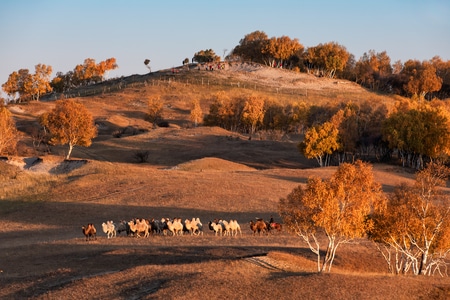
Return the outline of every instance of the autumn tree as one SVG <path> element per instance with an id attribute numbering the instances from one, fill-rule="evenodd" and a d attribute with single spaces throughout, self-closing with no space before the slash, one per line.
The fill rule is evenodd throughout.
<path id="1" fill-rule="evenodd" d="M 244 36 L 245 37 L 239 41 L 239 45 L 235 47 L 232 51 L 232 55 L 240 58 L 241 60 L 254 62 L 259 63 L 264 63 L 263 50 L 266 46 L 269 40 L 267 34 L 262 31 L 255 31 L 251 33 Z"/>
<path id="2" fill-rule="evenodd" d="M 73 70 L 66 73 L 58 72 L 51 82 L 51 86 L 58 92 L 63 92 L 80 86 L 84 86 L 97 83 L 103 81 L 107 75 L 108 72 L 117 68 L 118 68 L 115 58 L 109 58 L 103 61 L 96 63 L 95 59 L 86 58 L 83 63 L 76 66 Z"/>
<path id="3" fill-rule="evenodd" d="M 308 159 L 315 158 L 320 166 L 321 167 L 329 165 L 329 160 L 332 153 L 340 147 L 338 140 L 338 136 L 339 130 L 330 122 L 326 122 L 322 124 L 312 127 L 306 131 L 305 136 L 303 141 L 299 143 L 298 148 L 301 153 Z"/>
<path id="4" fill-rule="evenodd" d="M 440 58 L 439 56 L 434 56 L 430 61 L 432 65 L 436 68 L 436 75 L 440 78 L 442 79 L 442 83 L 441 90 L 437 91 L 440 99 L 450 98 L 450 60 L 445 61 Z"/>
<path id="5" fill-rule="evenodd" d="M 40 96 L 48 92 L 52 91 L 50 84 L 50 76 L 52 72 L 52 67 L 44 64 L 39 64 L 35 66 L 35 73 L 31 74 L 28 69 L 20 69 L 17 73 L 16 71 L 10 74 L 7 81 L 2 86 L 3 90 L 15 101 L 19 97 L 20 101 L 33 100 L 39 100 Z"/>
<path id="6" fill-rule="evenodd" d="M 87 85 L 97 83 L 103 81 L 108 71 L 118 68 L 115 58 L 110 58 L 100 62 L 97 65 L 95 59 L 90 58 L 85 59 L 83 64 L 78 65 L 74 68 L 73 73 L 72 83 L 76 86 Z"/>
<path id="7" fill-rule="evenodd" d="M 219 126 L 225 129 L 233 131 L 237 131 L 242 129 L 242 114 L 244 105 L 243 101 L 244 97 L 231 97 L 226 93 L 224 91 L 220 91 L 213 95 L 211 100 L 212 102 L 209 109 L 209 113 L 205 116 L 204 120 L 205 126 Z"/>
<path id="8" fill-rule="evenodd" d="M 393 70 L 390 62 L 390 58 L 385 51 L 377 53 L 373 50 L 371 50 L 367 53 L 364 53 L 360 60 L 356 64 L 355 68 L 356 78 L 356 82 L 357 82 L 366 87 L 370 88 L 374 90 L 383 89 L 389 89 L 387 82 L 392 74 Z"/>
<path id="9" fill-rule="evenodd" d="M 366 227 L 366 220 L 375 207 L 383 203 L 384 194 L 382 193 L 380 184 L 375 183 L 371 165 L 358 161 L 353 164 L 345 163 L 340 165 L 338 169 L 329 180 L 324 180 L 317 177 L 310 177 L 305 187 L 298 186 L 285 198 L 279 200 L 279 212 L 287 229 L 291 232 L 300 237 L 317 257 L 317 272 L 330 271 L 338 248 L 342 244 L 348 243 L 365 235 Z M 326 246 L 323 245 L 322 236 L 327 238 Z M 323 250 L 325 254 L 322 256 Z"/>
<path id="10" fill-rule="evenodd" d="M 220 56 L 216 55 L 214 51 L 211 49 L 207 49 L 205 50 L 201 50 L 198 52 L 194 54 L 193 61 L 200 63 L 202 63 L 220 61 Z"/>
<path id="11" fill-rule="evenodd" d="M 148 104 L 147 117 L 148 121 L 155 125 L 163 119 L 163 102 L 160 96 L 153 96 L 148 99 L 148 101 L 147 106 Z"/>
<path id="12" fill-rule="evenodd" d="M 248 126 L 248 130 L 250 135 L 254 134 L 258 125 L 261 125 L 264 117 L 264 106 L 265 100 L 255 95 L 249 95 L 245 97 L 243 110 L 242 113 L 242 121 L 244 125 Z"/>
<path id="13" fill-rule="evenodd" d="M 309 47 L 304 54 L 303 58 L 309 72 L 325 76 L 332 78 L 335 77 L 336 72 L 343 71 L 350 56 L 350 54 L 345 47 L 334 42 L 324 44 L 320 44 L 314 47 Z"/>
<path id="14" fill-rule="evenodd" d="M 191 104 L 190 116 L 190 120 L 193 122 L 195 127 L 197 127 L 200 122 L 202 121 L 203 117 L 203 112 L 201 108 L 200 103 L 198 99 L 194 99 Z"/>
<path id="15" fill-rule="evenodd" d="M 15 123 L 13 119 L 10 111 L 0 102 L 0 154 L 15 154 L 18 135 L 18 132 L 16 128 Z"/>
<path id="16" fill-rule="evenodd" d="M 382 129 L 383 138 L 388 144 L 390 148 L 398 152 L 404 165 L 422 169 L 424 156 L 434 159 L 450 154 L 450 116 L 447 110 L 442 107 L 432 107 L 426 103 L 422 103 L 416 108 L 394 112 L 384 121 Z"/>
<path id="17" fill-rule="evenodd" d="M 437 75 L 437 71 L 434 65 L 427 61 L 422 62 L 415 60 L 407 60 L 404 64 L 401 74 L 405 79 L 404 89 L 408 95 L 414 96 L 420 99 L 425 99 L 425 97 L 428 93 L 440 90 L 442 83 L 442 79 Z"/>
<path id="18" fill-rule="evenodd" d="M 340 146 L 339 151 L 340 161 L 345 161 L 350 154 L 352 162 L 356 156 L 360 157 L 367 156 L 370 154 L 381 155 L 382 149 L 379 149 L 382 137 L 381 132 L 382 124 L 387 116 L 387 108 L 383 105 L 372 103 L 367 101 L 360 103 L 347 103 L 344 107 L 340 109 L 331 117 L 330 121 L 339 130 L 338 139 Z"/>
<path id="19" fill-rule="evenodd" d="M 368 220 L 368 237 L 376 243 L 378 249 L 385 259 L 390 272 L 397 274 L 406 274 L 410 272 L 417 275 L 432 275 L 438 273 L 442 275 L 448 267 L 447 257 L 450 252 L 450 204 L 448 195 L 444 194 L 440 187 L 445 186 L 447 178 L 450 173 L 450 169 L 442 164 L 430 163 L 425 169 L 417 173 L 414 187 L 404 184 L 397 186 L 394 192 L 388 199 L 385 209 L 378 210 Z"/>
<path id="20" fill-rule="evenodd" d="M 34 100 L 39 100 L 39 99 L 41 95 L 46 93 L 52 91 L 52 89 L 50 85 L 50 76 L 52 72 L 52 67 L 44 64 L 39 64 L 35 66 L 35 72 L 32 76 L 33 83 L 32 86 L 31 93 Z"/>
<path id="21" fill-rule="evenodd" d="M 262 50 L 262 53 L 265 54 L 265 64 L 274 67 L 280 66 L 284 66 L 285 62 L 297 53 L 299 57 L 304 48 L 299 42 L 298 39 L 291 39 L 287 36 L 283 36 L 281 37 L 273 37 L 266 43 Z"/>
<path id="22" fill-rule="evenodd" d="M 51 136 L 50 143 L 57 145 L 69 144 L 69 149 L 65 159 L 69 159 L 74 146 L 81 146 L 88 147 L 92 144 L 92 139 L 97 136 L 97 129 L 95 125 L 91 114 L 84 105 L 73 100 L 58 100 L 54 109 L 49 112 L 42 115 L 40 119 L 41 124 L 48 130 Z"/>

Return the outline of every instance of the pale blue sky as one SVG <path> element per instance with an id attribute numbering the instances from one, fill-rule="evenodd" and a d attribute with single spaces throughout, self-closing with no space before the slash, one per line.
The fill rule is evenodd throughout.
<path id="1" fill-rule="evenodd" d="M 190 58 L 199 50 L 212 49 L 220 56 L 234 48 L 245 35 L 257 30 L 264 31 L 269 37 L 286 35 L 297 39 L 306 47 L 334 41 L 344 46 L 358 59 L 366 52 L 372 49 L 377 52 L 386 51 L 392 63 L 397 60 L 404 62 L 409 59 L 428 60 L 437 55 L 446 60 L 450 60 L 450 0 L 357 0 L 307 0 L 230 0 L 226 1 L 204 0 L 156 0 L 0 0 L 0 85 L 6 81 L 10 73 L 26 67 L 34 74 L 34 66 L 39 63 L 51 65 L 54 71 L 52 77 L 59 71 L 66 73 L 89 57 L 99 62 L 111 57 L 116 57 L 119 68 L 110 73 L 108 77 L 126 76 L 134 74 L 144 74 L 149 71 L 142 62 L 149 57 L 153 71 L 180 65 L 184 58 Z"/>

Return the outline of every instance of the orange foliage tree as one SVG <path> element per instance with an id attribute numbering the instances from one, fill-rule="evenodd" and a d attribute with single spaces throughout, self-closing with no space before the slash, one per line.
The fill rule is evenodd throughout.
<path id="1" fill-rule="evenodd" d="M 282 66 L 285 64 L 283 63 L 296 54 L 300 55 L 304 48 L 299 42 L 298 39 L 291 39 L 287 36 L 280 37 L 273 37 L 266 43 L 264 47 L 261 52 L 267 56 L 266 60 L 266 64 L 273 67 Z"/>
<path id="2" fill-rule="evenodd" d="M 447 268 L 446 258 L 450 252 L 450 198 L 442 192 L 439 187 L 445 185 L 446 179 L 450 173 L 450 169 L 441 164 L 431 163 L 423 170 L 418 172 L 414 186 L 403 184 L 397 187 L 395 191 L 388 199 L 386 208 L 378 211 L 372 215 L 368 222 L 368 235 L 370 239 L 376 242 L 378 249 L 385 259 L 390 272 L 397 274 L 406 274 L 410 272 L 417 275 L 430 275 L 438 273 L 443 275 Z"/>
<path id="3" fill-rule="evenodd" d="M 40 121 L 41 125 L 48 129 L 51 136 L 50 143 L 63 145 L 68 143 L 69 149 L 65 159 L 69 159 L 73 149 L 77 145 L 87 147 L 91 145 L 93 138 L 97 136 L 97 129 L 94 123 L 92 115 L 83 104 L 70 100 L 58 100 L 54 109 L 51 111 L 42 115 Z"/>
<path id="4" fill-rule="evenodd" d="M 162 121 L 163 115 L 163 101 L 159 95 L 155 95 L 157 96 L 150 97 L 148 100 L 147 105 L 148 110 L 147 111 L 147 116 L 146 116 L 148 121 L 155 125 L 159 122 Z"/>
<path id="5" fill-rule="evenodd" d="M 383 204 L 384 195 L 381 190 L 380 184 L 375 183 L 371 165 L 356 160 L 355 164 L 343 163 L 329 180 L 323 180 L 317 177 L 309 177 L 306 187 L 298 186 L 285 198 L 279 200 L 279 212 L 288 230 L 297 235 L 305 242 L 313 253 L 317 255 L 317 272 L 330 271 L 338 248 L 341 244 L 348 243 L 355 239 L 365 235 L 367 218 L 376 207 Z M 322 238 L 323 234 L 327 238 L 325 254 L 322 258 L 321 252 L 323 245 Z"/>
<path id="6" fill-rule="evenodd" d="M 384 140 L 388 142 L 389 148 L 397 150 L 401 157 L 403 164 L 421 169 L 423 165 L 423 157 L 425 156 L 434 159 L 443 157 L 450 154 L 450 116 L 449 111 L 442 106 L 433 107 L 427 103 L 419 103 L 416 107 L 411 109 L 405 108 L 391 114 L 384 122 L 382 130 Z"/>
<path id="7" fill-rule="evenodd" d="M 340 145 L 338 141 L 338 137 L 339 131 L 333 123 L 329 122 L 326 122 L 322 124 L 312 127 L 306 131 L 305 136 L 303 141 L 298 144 L 298 148 L 300 152 L 308 159 L 315 158 L 319 164 L 320 167 L 326 166 L 329 164 L 329 160 L 330 156 L 335 150 L 339 149 Z"/>
<path id="8" fill-rule="evenodd" d="M 304 55 L 304 60 L 309 70 L 314 70 L 315 74 L 322 75 L 333 78 L 338 71 L 343 71 L 346 65 L 349 58 L 350 58 L 350 54 L 345 47 L 334 42 L 329 42 L 331 43 L 320 44 L 317 46 L 308 48 Z"/>
<path id="9" fill-rule="evenodd" d="M 244 105 L 242 113 L 242 121 L 244 125 L 248 126 L 250 135 L 252 135 L 256 130 L 258 125 L 261 125 L 263 120 L 265 111 L 264 112 L 264 108 L 265 100 L 255 95 L 248 95 L 244 101 Z"/>
<path id="10" fill-rule="evenodd" d="M 201 124 L 201 122 L 203 118 L 203 112 L 201 108 L 200 103 L 198 99 L 196 99 L 192 101 L 191 105 L 190 118 L 193 123 L 196 128 L 200 122 Z"/>
<path id="11" fill-rule="evenodd" d="M 0 154 L 15 154 L 16 148 L 18 133 L 14 121 L 10 112 L 1 102 L 0 105 Z"/>
<path id="12" fill-rule="evenodd" d="M 424 99 L 428 93 L 440 90 L 442 85 L 442 79 L 437 75 L 437 71 L 435 67 L 432 63 L 426 61 L 422 62 L 422 63 L 416 60 L 409 60 L 405 62 L 401 75 L 406 78 L 406 82 L 404 85 L 404 90 L 410 95 Z"/>
<path id="13" fill-rule="evenodd" d="M 53 91 L 50 85 L 50 76 L 52 72 L 52 67 L 44 64 L 39 64 L 35 66 L 35 73 L 31 75 L 28 69 L 21 69 L 17 72 L 10 73 L 8 80 L 2 86 L 3 90 L 15 101 L 19 94 L 20 101 L 25 101 L 30 99 L 35 100 L 39 100 L 40 96 L 45 93 Z"/>

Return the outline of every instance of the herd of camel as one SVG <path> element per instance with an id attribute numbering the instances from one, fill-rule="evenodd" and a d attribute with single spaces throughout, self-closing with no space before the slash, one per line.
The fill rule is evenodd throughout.
<path id="1" fill-rule="evenodd" d="M 182 218 L 169 219 L 163 218 L 160 220 L 135 219 L 130 221 L 121 221 L 117 224 L 112 221 L 107 221 L 102 223 L 102 229 L 108 238 L 116 237 L 117 233 L 126 232 L 127 236 L 147 237 L 151 234 L 159 234 L 177 236 L 187 233 L 193 235 L 203 235 L 203 225 L 199 218 L 186 219 L 183 223 Z M 233 236 L 242 235 L 241 228 L 237 220 L 231 220 L 229 221 L 216 219 L 208 222 L 208 228 L 213 231 L 215 235 Z M 263 219 L 256 219 L 256 221 L 251 220 L 249 224 L 253 235 L 260 234 L 268 234 L 271 230 L 282 231 L 282 225 L 274 221 L 272 216 L 268 222 Z M 97 236 L 97 230 L 92 222 L 82 227 L 82 231 L 87 241 L 91 240 L 96 240 Z"/>

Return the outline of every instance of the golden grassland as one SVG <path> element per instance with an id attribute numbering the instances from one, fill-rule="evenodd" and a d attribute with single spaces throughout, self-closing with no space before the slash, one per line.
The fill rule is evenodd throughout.
<path id="1" fill-rule="evenodd" d="M 53 107 L 54 101 L 33 102 L 10 107 L 22 136 L 19 145 L 19 156 L 0 162 L 0 247 L 2 254 L 0 261 L 0 298 L 11 299 L 163 299 L 246 299 L 250 298 L 273 299 L 325 299 L 443 299 L 450 298 L 450 282 L 448 277 L 393 276 L 388 273 L 386 264 L 371 242 L 361 238 L 339 248 L 332 271 L 324 274 L 316 273 L 316 258 L 298 237 L 284 231 L 266 236 L 252 236 L 248 224 L 251 219 L 275 217 L 280 222 L 277 212 L 278 201 L 313 175 L 328 179 L 337 167 L 316 168 L 316 162 L 301 157 L 296 147 L 301 135 L 291 135 L 282 140 L 260 138 L 249 140 L 247 136 L 215 127 L 193 127 L 189 120 L 190 100 L 200 98 L 204 113 L 208 111 L 208 100 L 218 91 L 224 90 L 229 94 L 258 93 L 275 101 L 303 101 L 314 104 L 342 101 L 373 101 L 393 104 L 398 98 L 373 94 L 351 83 L 341 82 L 335 83 L 302 74 L 297 77 L 269 70 L 235 72 L 207 72 L 168 74 L 170 82 L 162 75 L 119 91 L 76 99 L 89 109 L 99 127 L 99 135 L 89 148 L 75 147 L 72 160 L 64 161 L 65 146 L 51 147 L 51 153 L 44 153 L 45 147 L 33 147 L 33 128 L 39 115 Z M 142 218 L 180 217 L 185 219 L 199 216 L 205 227 L 204 236 L 154 236 L 139 239 L 122 235 L 108 240 L 100 227 L 107 220 L 128 220 L 135 217 Z M 407 169 L 391 165 L 376 164 L 373 171 L 376 179 L 388 193 L 398 184 L 413 181 L 415 175 Z M 169 128 L 155 128 L 145 120 L 147 98 L 159 94 L 165 103 L 163 114 L 170 124 Z M 215 218 L 238 219 L 244 235 L 235 237 L 217 237 L 207 227 L 207 222 Z M 81 232 L 81 226 L 93 222 L 98 230 L 97 240 L 86 242 Z M 137 150 L 150 152 L 147 163 L 137 163 L 133 155 Z M 115 130 L 129 128 L 130 133 L 118 138 L 113 136 Z M 280 91 L 280 87 L 291 90 L 291 94 Z M 220 79 L 223 84 L 211 84 Z M 42 158 L 36 162 L 32 157 Z"/>

